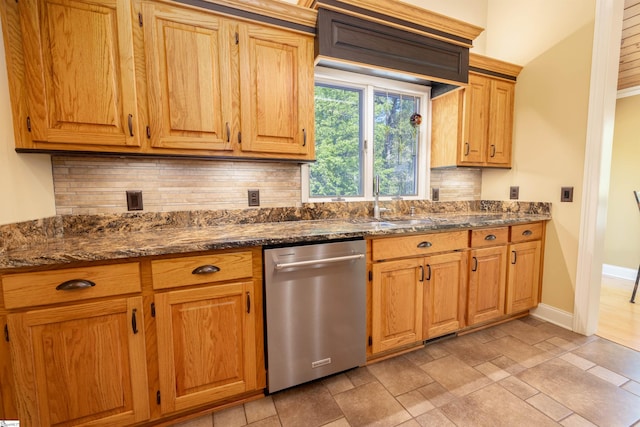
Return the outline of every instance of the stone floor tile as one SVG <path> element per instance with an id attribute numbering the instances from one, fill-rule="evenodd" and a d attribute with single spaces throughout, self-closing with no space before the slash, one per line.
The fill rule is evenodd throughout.
<path id="1" fill-rule="evenodd" d="M 455 356 L 470 366 L 474 366 L 489 361 L 501 355 L 494 349 L 476 338 L 474 334 L 469 334 L 442 343 L 442 346 L 449 351 L 449 353 Z"/>
<path id="2" fill-rule="evenodd" d="M 640 419 L 640 398 L 614 385 L 580 369 L 565 361 L 558 358 L 542 364 L 518 374 L 519 378 L 591 422 L 597 425 L 607 426 L 612 425 L 629 425 Z"/>
<path id="3" fill-rule="evenodd" d="M 622 386 L 622 388 L 638 396 L 640 396 L 640 383 L 631 380 Z"/>
<path id="4" fill-rule="evenodd" d="M 564 353 L 560 358 L 583 370 L 587 370 L 595 366 L 595 363 L 588 360 L 573 353 Z"/>
<path id="5" fill-rule="evenodd" d="M 313 426 L 319 426 L 338 419 L 343 416 L 339 406 L 331 395 L 328 389 L 319 380 L 311 383 L 300 385 L 293 388 L 278 392 L 272 395 L 275 406 L 281 422 L 284 427 Z"/>
<path id="6" fill-rule="evenodd" d="M 380 383 L 372 382 L 336 395 L 335 400 L 344 414 L 351 427 L 368 426 L 395 426 L 412 418 L 411 416 L 389 392 L 380 384 Z M 298 427 L 302 425 L 306 426 L 309 424 L 298 424 Z"/>
<path id="7" fill-rule="evenodd" d="M 350 389 L 355 388 L 349 377 L 344 373 L 335 375 L 325 378 L 322 382 L 328 389 L 332 395 L 334 395 Z"/>
<path id="8" fill-rule="evenodd" d="M 268 396 L 261 399 L 245 403 L 244 406 L 247 423 L 253 423 L 273 416 L 277 416 L 277 414 L 273 400 L 271 396 Z"/>
<path id="9" fill-rule="evenodd" d="M 487 385 L 491 383 L 490 379 L 462 361 L 454 356 L 451 355 L 420 366 L 422 369 L 441 385 L 456 396 L 462 396 Z"/>
<path id="10" fill-rule="evenodd" d="M 563 338 L 559 337 L 556 336 L 551 338 L 546 341 L 550 343 L 567 351 L 571 351 L 580 346 L 574 342 L 569 341 Z"/>
<path id="11" fill-rule="evenodd" d="M 568 329 L 547 322 L 536 327 L 538 329 L 553 336 L 562 338 L 567 341 L 579 346 L 599 339 L 596 335 L 586 336 L 574 332 Z"/>
<path id="12" fill-rule="evenodd" d="M 253 423 L 248 424 L 247 427 L 281 427 L 282 425 L 278 416 L 277 415 L 275 416 L 269 417 L 255 422 Z M 216 427 L 218 426 L 213 426 Z"/>
<path id="13" fill-rule="evenodd" d="M 431 411 L 418 417 L 416 417 L 416 421 L 423 427 L 455 427 L 455 424 L 444 415 L 441 410 L 435 409 Z"/>
<path id="14" fill-rule="evenodd" d="M 394 396 L 400 395 L 419 388 L 432 382 L 434 380 L 424 371 L 404 357 L 400 356 L 370 365 L 368 367 L 369 372 L 376 377 L 381 384 Z"/>
<path id="15" fill-rule="evenodd" d="M 438 383 L 435 382 L 419 389 L 418 391 L 422 394 L 436 407 L 440 407 L 449 402 L 457 398 L 451 393 Z"/>
<path id="16" fill-rule="evenodd" d="M 534 348 L 535 347 L 550 354 L 554 356 L 558 356 L 567 352 L 568 351 L 551 343 L 549 339 L 545 341 L 534 344 Z"/>
<path id="17" fill-rule="evenodd" d="M 603 339 L 598 339 L 577 349 L 572 352 L 601 366 L 635 381 L 640 383 L 640 353 L 631 349 Z"/>
<path id="18" fill-rule="evenodd" d="M 350 427 L 350 425 L 346 419 L 344 417 L 324 425 L 322 426 L 325 427 Z"/>
<path id="19" fill-rule="evenodd" d="M 434 409 L 434 405 L 420 392 L 417 390 L 409 392 L 395 397 L 411 415 L 411 416 L 416 417 L 429 411 Z"/>
<path id="20" fill-rule="evenodd" d="M 409 352 L 404 355 L 405 358 L 417 366 L 419 366 L 434 360 L 434 359 L 429 352 L 426 347 L 422 347 L 417 350 Z"/>
<path id="21" fill-rule="evenodd" d="M 421 427 L 419 423 L 414 419 L 411 419 L 398 425 L 398 427 Z"/>
<path id="22" fill-rule="evenodd" d="M 458 426 L 534 426 L 541 427 L 558 425 L 549 418 L 497 384 L 492 384 L 454 401 L 440 408 L 445 415 Z"/>
<path id="23" fill-rule="evenodd" d="M 354 369 L 350 370 L 345 373 L 355 387 L 372 382 L 378 381 L 369 371 L 367 367 L 361 367 Z"/>
<path id="24" fill-rule="evenodd" d="M 431 359 L 437 359 L 448 356 L 450 354 L 443 345 L 442 341 L 439 342 L 431 344 L 427 344 L 425 347 L 426 352 L 433 358 Z"/>
<path id="25" fill-rule="evenodd" d="M 501 356 L 492 360 L 491 363 L 513 375 L 514 375 L 526 369 L 521 365 L 509 358 L 505 356 Z"/>
<path id="26" fill-rule="evenodd" d="M 507 336 L 486 344 L 490 346 L 503 355 L 513 360 L 526 368 L 532 367 L 552 358 L 554 356 L 546 352 L 524 342 L 512 336 Z"/>
<path id="27" fill-rule="evenodd" d="M 486 362 L 476 366 L 474 368 L 481 372 L 495 382 L 499 381 L 511 375 L 506 371 L 498 367 L 490 362 Z"/>
<path id="28" fill-rule="evenodd" d="M 519 320 L 527 325 L 536 327 L 542 324 L 546 323 L 546 322 L 542 320 L 532 316 L 527 316 L 520 319 Z"/>
<path id="29" fill-rule="evenodd" d="M 558 421 L 567 417 L 573 413 L 570 409 L 552 399 L 543 393 L 539 393 L 527 399 L 526 402 L 530 404 L 537 409 L 552 419 Z"/>
<path id="30" fill-rule="evenodd" d="M 215 412 L 213 415 L 213 424 L 215 427 L 219 426 L 232 427 L 238 427 L 247 425 L 244 406 L 235 406 L 223 410 L 219 412 Z"/>
<path id="31" fill-rule="evenodd" d="M 595 366 L 587 371 L 592 374 L 619 387 L 629 381 L 629 379 L 607 369 L 603 367 L 599 366 Z"/>
<path id="32" fill-rule="evenodd" d="M 535 326 L 531 326 L 519 320 L 515 320 L 497 326 L 506 334 L 514 337 L 530 345 L 538 343 L 554 337 L 554 335 L 550 332 Z"/>
<path id="33" fill-rule="evenodd" d="M 519 398 L 525 400 L 539 393 L 539 391 L 533 387 L 516 377 L 512 376 L 498 382 L 501 386 Z"/>
<path id="34" fill-rule="evenodd" d="M 560 424 L 565 427 L 599 427 L 585 419 L 577 414 L 573 414 L 561 421 Z"/>

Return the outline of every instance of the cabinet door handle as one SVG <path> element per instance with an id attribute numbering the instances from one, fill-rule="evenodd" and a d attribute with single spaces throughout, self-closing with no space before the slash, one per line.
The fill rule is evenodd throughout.
<path id="1" fill-rule="evenodd" d="M 303 145 L 302 145 L 303 147 L 306 146 L 307 140 L 307 136 L 306 129 L 304 128 L 302 129 L 303 135 Z"/>
<path id="2" fill-rule="evenodd" d="M 517 258 L 517 254 L 515 250 L 513 251 L 512 252 L 512 260 L 511 264 L 516 264 Z"/>
<path id="3" fill-rule="evenodd" d="M 128 123 L 129 133 L 132 138 L 134 136 L 133 129 L 133 116 L 134 115 L 130 114 L 128 116 Z"/>
<path id="4" fill-rule="evenodd" d="M 495 157 L 496 151 L 496 147 L 493 143 L 491 146 L 491 151 L 492 149 L 490 157 Z"/>
<path id="5" fill-rule="evenodd" d="M 226 127 L 227 139 L 227 143 L 231 142 L 230 141 L 231 136 L 230 133 L 230 127 L 229 122 L 226 122 Z"/>
<path id="6" fill-rule="evenodd" d="M 56 286 L 56 290 L 66 291 L 84 289 L 96 286 L 95 282 L 89 280 L 81 279 L 71 279 L 60 284 Z"/>
<path id="7" fill-rule="evenodd" d="M 426 280 L 429 281 L 430 281 L 431 277 L 431 268 L 430 264 L 427 264 L 427 275 Z"/>
<path id="8" fill-rule="evenodd" d="M 497 237 L 493 234 L 490 234 L 484 237 L 485 240 L 490 241 L 496 240 Z"/>
<path id="9" fill-rule="evenodd" d="M 465 148 L 464 155 L 467 156 L 469 155 L 470 151 L 470 146 L 469 142 L 465 142 Z"/>
<path id="10" fill-rule="evenodd" d="M 208 274 L 215 273 L 220 271 L 220 268 L 214 265 L 203 265 L 196 268 L 192 271 L 192 274 Z"/>
<path id="11" fill-rule="evenodd" d="M 534 233 L 530 230 L 528 229 L 522 232 L 523 237 L 524 236 L 529 236 L 533 234 Z"/>
<path id="12" fill-rule="evenodd" d="M 432 245 L 432 243 L 428 241 L 422 241 L 424 242 L 420 242 L 417 246 L 419 248 L 430 248 Z"/>
<path id="13" fill-rule="evenodd" d="M 474 264 L 472 268 L 472 272 L 473 272 L 477 271 L 478 265 L 478 261 L 476 257 L 473 257 L 472 259 Z"/>
<path id="14" fill-rule="evenodd" d="M 132 311 L 131 324 L 133 333 L 136 334 L 138 333 L 137 322 L 137 316 L 136 318 L 137 309 L 133 308 Z"/>
<path id="15" fill-rule="evenodd" d="M 246 297 L 247 311 L 248 315 L 251 311 L 251 303 L 250 292 L 246 292 Z"/>
<path id="16" fill-rule="evenodd" d="M 424 268 L 421 264 L 419 267 L 420 271 L 420 277 L 419 281 L 422 282 L 423 282 L 425 277 L 424 272 Z"/>

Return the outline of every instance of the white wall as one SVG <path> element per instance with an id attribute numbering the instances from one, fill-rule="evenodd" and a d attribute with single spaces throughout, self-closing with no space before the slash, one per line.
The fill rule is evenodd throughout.
<path id="1" fill-rule="evenodd" d="M 17 154 L 14 149 L 14 135 L 8 85 L 6 63 L 3 38 L 0 34 L 0 225 L 51 216 L 55 215 L 55 205 L 53 193 L 53 185 L 50 156 L 46 155 L 22 154 Z"/>

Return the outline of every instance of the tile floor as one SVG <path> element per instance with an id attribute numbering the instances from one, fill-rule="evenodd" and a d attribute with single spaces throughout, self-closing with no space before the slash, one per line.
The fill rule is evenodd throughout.
<path id="1" fill-rule="evenodd" d="M 596 336 L 585 337 L 531 317 L 527 317 L 470 334 L 430 344 L 416 351 L 387 360 L 273 394 L 262 399 L 179 424 L 180 427 L 291 426 L 299 427 L 394 426 L 412 427 L 423 426 L 640 426 L 640 353 Z"/>

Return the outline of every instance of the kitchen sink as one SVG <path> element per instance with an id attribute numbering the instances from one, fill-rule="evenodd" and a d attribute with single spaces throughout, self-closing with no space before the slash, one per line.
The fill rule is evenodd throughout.
<path id="1" fill-rule="evenodd" d="M 393 224 L 400 225 L 426 225 L 433 224 L 433 220 L 426 218 L 421 218 L 417 219 L 413 219 L 401 220 L 393 221 Z"/>

